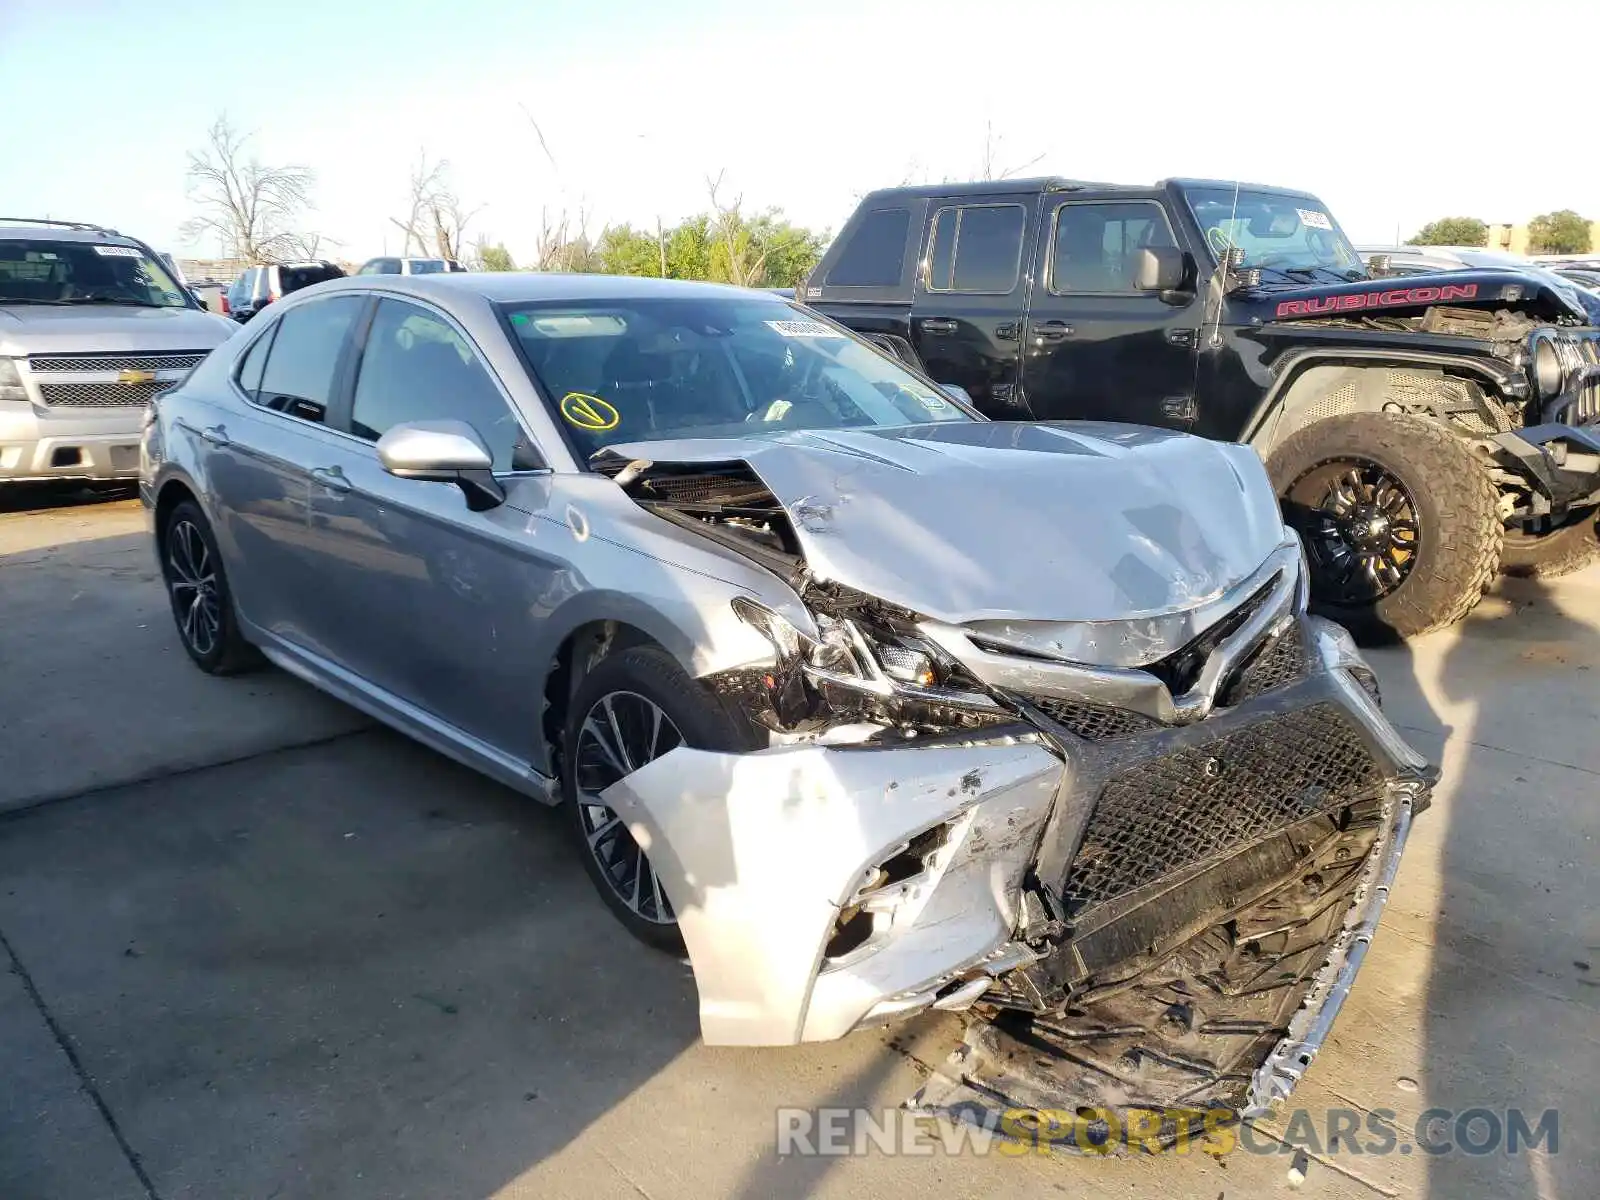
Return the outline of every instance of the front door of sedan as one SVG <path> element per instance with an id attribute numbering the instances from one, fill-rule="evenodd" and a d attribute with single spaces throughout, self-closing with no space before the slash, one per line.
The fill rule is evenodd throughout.
<path id="1" fill-rule="evenodd" d="M 323 584 L 318 600 L 337 627 L 335 662 L 364 681 L 455 730 L 525 762 L 536 744 L 543 705 L 543 664 L 535 659 L 535 622 L 550 606 L 552 589 L 561 585 L 563 560 L 528 545 L 529 511 L 539 511 L 550 484 L 507 397 L 462 330 L 438 310 L 384 296 L 377 303 L 357 365 L 343 425 L 348 432 L 312 474 L 311 517 Z M 402 422 L 440 419 L 466 420 L 490 448 L 511 503 L 473 513 L 455 485 L 397 478 L 384 471 L 373 445 L 384 432 Z"/>

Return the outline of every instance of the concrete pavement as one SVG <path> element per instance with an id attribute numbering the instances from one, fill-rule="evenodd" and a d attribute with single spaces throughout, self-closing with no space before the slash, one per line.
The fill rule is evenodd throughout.
<path id="1" fill-rule="evenodd" d="M 214 681 L 192 670 L 171 632 L 137 506 L 123 503 L 0 516 L 0 809 L 0 987 L 0 1198 L 648 1196 L 1159 1195 L 1176 1200 L 1287 1194 L 1287 1154 L 1091 1159 L 984 1157 L 781 1159 L 772 1154 L 777 1106 L 897 1105 L 952 1045 L 958 1025 L 940 1020 L 789 1051 L 710 1049 L 697 1042 L 693 983 L 682 964 L 644 951 L 610 919 L 566 844 L 557 818 L 276 673 Z M 1463 628 L 1376 656 L 1390 710 L 1447 771 L 1435 805 L 1418 823 L 1382 928 L 1331 1042 L 1295 1097 L 1322 1124 L 1329 1107 L 1394 1116 L 1404 1141 L 1428 1107 L 1561 1110 L 1557 1154 L 1319 1155 L 1297 1196 L 1574 1199 L 1595 1194 L 1599 928 L 1595 838 L 1600 832 L 1600 570 L 1550 587 L 1519 584 L 1490 599 Z"/>

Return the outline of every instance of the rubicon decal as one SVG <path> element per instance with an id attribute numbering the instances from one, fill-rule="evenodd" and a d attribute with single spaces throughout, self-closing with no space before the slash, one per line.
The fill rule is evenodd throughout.
<path id="1" fill-rule="evenodd" d="M 1366 309 L 1424 304 L 1446 301 L 1475 299 L 1478 294 L 1478 284 L 1469 284 L 1392 289 L 1387 291 L 1325 296 L 1318 298 L 1283 301 L 1277 305 L 1276 313 L 1277 317 L 1306 316 Z"/>

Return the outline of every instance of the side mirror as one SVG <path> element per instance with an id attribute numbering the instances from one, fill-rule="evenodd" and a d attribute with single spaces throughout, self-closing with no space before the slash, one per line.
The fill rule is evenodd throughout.
<path id="1" fill-rule="evenodd" d="M 1181 287 L 1184 279 L 1185 267 L 1183 252 L 1175 247 L 1146 247 L 1139 252 L 1135 262 L 1134 287 L 1139 291 L 1161 293 L 1175 291 Z"/>
<path id="2" fill-rule="evenodd" d="M 388 430 L 376 443 L 379 460 L 386 471 L 399 478 L 451 483 L 459 487 L 472 511 L 486 511 L 504 502 L 506 492 L 492 474 L 493 462 L 492 455 L 472 427 L 464 422 L 453 420 L 403 422 Z"/>

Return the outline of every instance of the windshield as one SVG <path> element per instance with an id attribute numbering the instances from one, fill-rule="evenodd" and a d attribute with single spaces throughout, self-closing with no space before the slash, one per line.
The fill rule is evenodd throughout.
<path id="1" fill-rule="evenodd" d="M 675 438 L 735 437 L 783 430 L 897 426 L 974 419 L 929 384 L 827 323 L 794 306 L 764 298 L 693 298 L 578 303 L 564 302 L 504 306 L 504 311 L 534 377 L 551 399 L 580 456 L 587 457 L 607 444 Z"/>
<path id="2" fill-rule="evenodd" d="M 1245 256 L 1242 266 L 1292 278 L 1334 278 L 1351 281 L 1367 277 L 1362 261 L 1335 221 L 1318 200 L 1307 197 L 1220 187 L 1186 189 L 1188 203 L 1216 261 L 1220 262 L 1230 247 L 1243 249 Z"/>
<path id="3" fill-rule="evenodd" d="M 136 247 L 87 241 L 0 240 L 0 303 L 77 304 L 111 304 L 156 307 L 187 307 L 190 301 L 164 265 Z"/>

